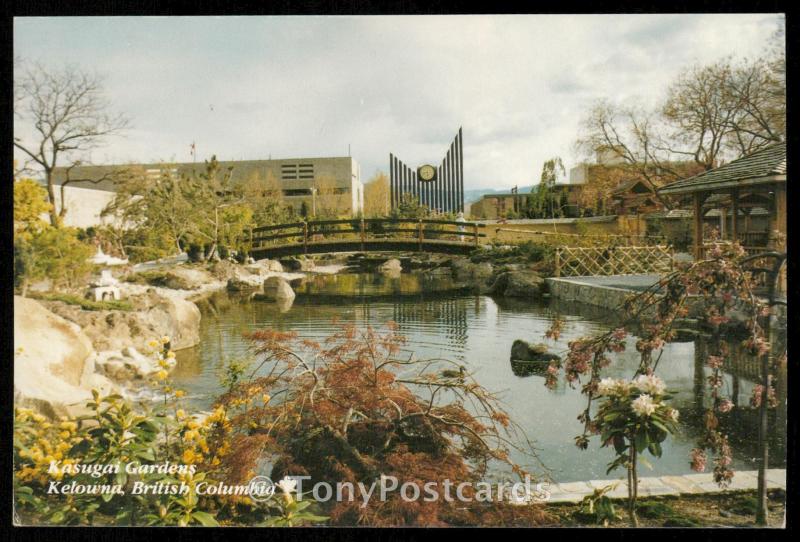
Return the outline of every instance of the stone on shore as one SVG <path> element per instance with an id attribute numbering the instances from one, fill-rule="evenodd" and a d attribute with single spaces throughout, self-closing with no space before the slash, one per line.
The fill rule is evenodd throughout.
<path id="1" fill-rule="evenodd" d="M 157 372 L 161 369 L 155 358 L 143 355 L 133 347 L 127 347 L 119 351 L 105 351 L 94 354 L 91 360 L 94 364 L 96 371 L 117 382 L 124 383 L 143 379 Z M 176 365 L 174 359 L 167 361 L 168 367 Z"/>
<path id="2" fill-rule="evenodd" d="M 259 275 L 241 276 L 242 275 L 228 279 L 227 286 L 227 290 L 235 292 L 248 291 L 260 288 L 263 282 L 263 278 Z"/>
<path id="3" fill-rule="evenodd" d="M 94 350 L 89 337 L 76 325 L 49 311 L 40 303 L 31 299 L 14 296 L 14 399 L 16 405 L 34 408 L 51 417 L 81 413 L 85 408 L 85 402 L 91 398 L 90 388 L 95 387 L 109 390 L 114 388 L 107 379 L 95 374 L 93 364 L 86 362 Z"/>
<path id="4" fill-rule="evenodd" d="M 314 269 L 315 265 L 314 260 L 307 258 L 302 258 L 293 257 L 282 259 L 279 262 L 282 267 L 282 269 L 290 271 L 310 271 Z"/>
<path id="5" fill-rule="evenodd" d="M 249 272 L 256 275 L 264 276 L 272 272 L 282 273 L 284 270 L 282 264 L 276 260 L 262 259 L 264 260 L 259 260 L 252 264 L 246 266 L 245 269 Z"/>

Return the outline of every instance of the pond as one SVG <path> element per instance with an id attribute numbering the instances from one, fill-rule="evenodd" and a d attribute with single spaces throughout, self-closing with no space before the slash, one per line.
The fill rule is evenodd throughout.
<path id="1" fill-rule="evenodd" d="M 572 440 L 583 428 L 576 418 L 585 404 L 585 396 L 561 382 L 556 390 L 545 389 L 543 377 L 516 372 L 509 360 L 511 346 L 515 339 L 547 343 L 553 352 L 564 353 L 570 340 L 607 329 L 610 323 L 587 308 L 559 306 L 555 301 L 536 303 L 494 298 L 462 292 L 396 295 L 402 278 L 405 293 L 414 290 L 404 272 L 403 277 L 387 278 L 368 274 L 360 277 L 318 278 L 298 289 L 301 293 L 291 307 L 216 297 L 204 311 L 201 346 L 180 352 L 174 378 L 177 386 L 186 390 L 188 399 L 198 408 L 208 408 L 220 390 L 218 373 L 221 359 L 247 356 L 249 344 L 242 336 L 245 332 L 267 327 L 285 331 L 296 331 L 301 337 L 316 339 L 327 337 L 346 323 L 377 327 L 394 320 L 408 340 L 406 350 L 420 358 L 447 358 L 465 366 L 483 386 L 498 393 L 509 415 L 522 426 L 535 445 L 538 458 L 549 470 L 553 480 L 562 482 L 621 477 L 622 470 L 606 475 L 607 464 L 614 458 L 611 449 L 600 449 L 599 439 L 592 438 L 588 452 L 577 449 Z M 659 374 L 676 393 L 672 404 L 681 411 L 680 431 L 665 442 L 663 458 L 651 461 L 653 470 L 642 468 L 641 477 L 689 473 L 689 453 L 701 432 L 700 409 L 703 399 L 699 382 L 704 375 L 702 365 L 696 364 L 696 357 L 702 359 L 702 342 L 668 343 L 659 366 Z M 724 391 L 738 390 L 740 408 L 736 408 L 722 420 L 731 437 L 735 469 L 756 470 L 756 412 L 746 407 L 754 384 L 746 377 L 725 375 Z M 606 371 L 608 376 L 630 377 L 639 361 L 634 339 L 629 339 L 628 348 Z M 785 467 L 785 430 L 773 432 L 770 455 L 772 467 Z M 543 335 L 557 313 L 567 321 L 559 341 L 546 341 Z M 359 295 L 340 295 L 345 290 Z M 426 284 L 426 279 L 418 279 L 418 284 Z M 778 417 L 785 424 L 785 414 Z"/>

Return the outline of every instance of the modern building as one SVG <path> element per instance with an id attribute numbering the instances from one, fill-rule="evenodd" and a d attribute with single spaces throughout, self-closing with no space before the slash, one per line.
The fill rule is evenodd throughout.
<path id="1" fill-rule="evenodd" d="M 461 126 L 440 164 L 436 166 L 428 164 L 420 164 L 421 168 L 415 169 L 408 166 L 391 152 L 389 157 L 390 183 L 390 202 L 392 210 L 397 208 L 405 198 L 412 197 L 435 212 L 446 213 L 456 213 L 464 211 L 463 140 L 463 134 Z"/>
<path id="2" fill-rule="evenodd" d="M 505 217 L 512 213 L 518 214 L 527 208 L 528 193 L 508 192 L 496 193 L 485 194 L 477 201 L 470 204 L 469 214 L 472 219 L 497 219 L 501 217 Z"/>
<path id="3" fill-rule="evenodd" d="M 231 168 L 233 182 L 244 182 L 255 177 L 263 180 L 281 190 L 283 204 L 299 214 L 304 206 L 309 216 L 322 215 L 357 215 L 363 211 L 363 185 L 360 178 L 360 165 L 351 157 L 328 157 L 263 160 L 219 161 L 220 167 L 224 170 Z M 164 163 L 80 166 L 69 169 L 63 167 L 54 169 L 54 181 L 56 185 L 56 202 L 60 209 L 62 186 L 67 207 L 66 224 L 79 227 L 99 225 L 108 220 L 100 216 L 103 209 L 113 198 L 121 178 L 132 175 L 142 175 L 155 180 L 166 170 L 178 175 L 204 172 L 205 166 L 203 162 L 170 164 Z"/>

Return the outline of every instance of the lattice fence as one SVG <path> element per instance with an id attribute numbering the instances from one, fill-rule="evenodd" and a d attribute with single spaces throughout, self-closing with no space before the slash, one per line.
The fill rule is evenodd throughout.
<path id="1" fill-rule="evenodd" d="M 556 276 L 579 276 L 649 274 L 669 272 L 672 268 L 672 250 L 670 246 L 660 245 L 650 246 L 583 247 L 559 247 L 556 251 Z"/>

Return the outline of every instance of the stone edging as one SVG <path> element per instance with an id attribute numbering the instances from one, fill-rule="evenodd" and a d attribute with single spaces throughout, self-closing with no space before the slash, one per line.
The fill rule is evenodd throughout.
<path id="1" fill-rule="evenodd" d="M 758 481 L 758 471 L 737 471 L 727 489 L 722 489 L 713 481 L 713 474 L 708 473 L 640 478 L 638 492 L 640 497 L 668 495 L 676 496 L 686 494 L 708 494 L 757 489 Z M 611 498 L 627 498 L 627 482 L 623 479 L 618 480 L 593 480 L 578 482 L 571 482 L 550 484 L 549 489 L 550 496 L 545 502 L 552 503 L 570 502 L 575 503 L 580 502 L 585 496 L 592 495 L 594 491 L 618 482 L 618 486 L 605 495 Z M 786 469 L 767 469 L 767 482 L 768 488 L 775 488 L 786 489 Z"/>

